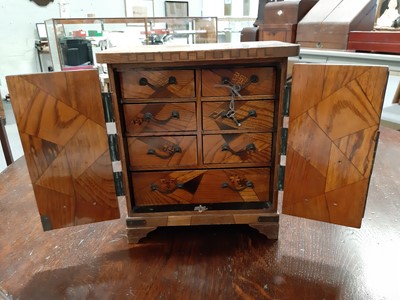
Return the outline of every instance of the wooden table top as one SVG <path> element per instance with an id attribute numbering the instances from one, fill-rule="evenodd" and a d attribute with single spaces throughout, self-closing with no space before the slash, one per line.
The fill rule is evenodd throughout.
<path id="1" fill-rule="evenodd" d="M 390 129 L 382 128 L 362 229 L 354 229 L 282 215 L 280 225 L 280 237 L 278 241 L 270 241 L 248 226 L 213 226 L 173 228 L 159 228 L 137 245 L 127 244 L 124 219 L 46 232 L 42 230 L 25 162 L 22 157 L 0 174 L 0 298 L 29 299 L 191 299 L 400 299 L 400 133 Z"/>

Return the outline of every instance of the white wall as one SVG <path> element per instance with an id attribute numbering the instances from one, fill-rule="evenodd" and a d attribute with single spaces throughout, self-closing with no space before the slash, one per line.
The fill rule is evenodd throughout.
<path id="1" fill-rule="evenodd" d="M 197 17 L 202 15 L 203 0 L 181 0 L 188 2 L 189 10 L 189 16 Z M 159 17 L 164 17 L 165 15 L 165 3 L 164 5 L 165 0 L 154 0 L 154 16 Z M 207 16 L 215 16 L 215 12 L 214 14 Z M 215 0 L 218 1 L 223 2 L 223 0 Z M 180 1 L 178 0 L 172 0 L 175 1 Z"/>
<path id="2" fill-rule="evenodd" d="M 201 0 L 203 3 L 203 16 L 211 16 L 224 17 L 224 0 Z M 231 0 L 231 17 L 243 17 L 243 0 Z M 250 17 L 256 18 L 258 13 L 258 8 L 259 0 L 250 0 Z"/>
<path id="3" fill-rule="evenodd" d="M 0 90 L 3 98 L 7 91 L 5 76 L 10 75 L 33 73 L 40 72 L 40 68 L 34 43 L 37 38 L 36 23 L 42 23 L 48 19 L 60 17 L 59 3 L 68 3 L 69 13 L 71 18 L 87 17 L 88 14 L 95 14 L 96 17 L 125 17 L 125 0 L 55 0 L 44 7 L 40 7 L 32 1 L 26 0 L 0 0 L 0 10 L 1 14 L 0 21 Z M 223 17 L 224 0 L 184 0 L 189 2 L 189 16 L 212 16 Z M 161 17 L 165 16 L 164 0 L 154 0 L 154 16 Z M 241 14 L 243 0 L 232 0 L 232 18 Z M 251 0 L 251 15 L 255 18 L 257 14 L 258 0 Z"/>
<path id="4" fill-rule="evenodd" d="M 37 56 L 34 44 L 37 38 L 36 29 L 36 23 L 41 23 L 45 20 L 60 17 L 59 10 L 59 0 L 56 0 L 44 7 L 40 7 L 32 1 L 26 0 L 16 0 L 12 1 L 0 0 L 0 10 L 1 14 L 0 21 L 0 39 L 1 43 L 0 50 L 0 81 L 1 85 L 0 89 L 3 97 L 7 92 L 5 76 L 10 75 L 32 73 L 40 72 L 40 68 L 37 60 Z M 88 13 L 93 13 L 99 17 L 125 17 L 125 9 L 124 0 L 116 0 L 112 1 L 102 0 L 69 0 L 64 2 L 69 2 L 69 8 L 71 17 L 86 17 Z"/>

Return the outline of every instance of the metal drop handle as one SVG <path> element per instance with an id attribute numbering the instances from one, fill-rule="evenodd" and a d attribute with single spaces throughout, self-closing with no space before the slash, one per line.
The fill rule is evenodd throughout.
<path id="1" fill-rule="evenodd" d="M 225 111 L 221 113 L 221 115 L 223 118 L 227 118 L 232 120 L 239 126 L 241 126 L 242 123 L 248 119 L 252 117 L 257 117 L 257 113 L 256 110 L 249 110 L 248 113 L 249 114 L 241 119 L 237 119 L 232 116 L 232 112 L 230 111 Z"/>
<path id="2" fill-rule="evenodd" d="M 179 119 L 180 117 L 180 115 L 178 111 L 173 110 L 172 112 L 171 110 L 171 115 L 167 119 L 161 120 L 163 119 L 156 119 L 151 112 L 146 112 L 143 117 L 145 121 L 149 122 L 152 121 L 159 124 L 167 124 L 170 120 L 175 119 Z"/>
<path id="3" fill-rule="evenodd" d="M 237 151 L 235 151 L 226 143 L 222 145 L 221 150 L 222 151 L 228 151 L 235 155 L 240 156 L 247 153 L 256 151 L 256 147 L 255 147 L 254 143 L 251 143 L 247 145 L 246 146 L 244 149 Z"/>
<path id="4" fill-rule="evenodd" d="M 148 155 L 154 155 L 162 159 L 168 159 L 172 157 L 175 153 L 181 153 L 182 151 L 182 150 L 178 145 L 174 145 L 171 150 L 170 148 L 169 148 L 163 151 L 167 154 L 162 154 L 158 153 L 155 149 L 149 149 L 147 152 Z"/>
<path id="5" fill-rule="evenodd" d="M 172 188 L 164 190 L 165 189 L 162 189 L 156 184 L 155 183 L 151 184 L 150 188 L 152 192 L 156 192 L 157 191 L 163 194 L 171 194 L 177 190 L 177 189 L 182 188 L 185 186 L 183 185 L 185 184 L 177 182 Z"/>
<path id="6" fill-rule="evenodd" d="M 221 188 L 228 188 L 234 191 L 242 191 L 246 189 L 247 188 L 254 188 L 254 185 L 252 181 L 248 180 L 246 182 L 242 187 L 238 188 L 232 187 L 229 183 L 225 182 L 224 182 L 221 184 Z"/>
<path id="7" fill-rule="evenodd" d="M 146 86 L 146 85 L 152 88 L 152 89 L 156 89 L 164 87 L 168 85 L 177 84 L 177 80 L 175 76 L 170 76 L 166 84 L 160 86 L 156 86 L 150 83 L 147 78 L 143 77 L 142 76 L 139 80 L 139 85 L 142 86 Z"/>

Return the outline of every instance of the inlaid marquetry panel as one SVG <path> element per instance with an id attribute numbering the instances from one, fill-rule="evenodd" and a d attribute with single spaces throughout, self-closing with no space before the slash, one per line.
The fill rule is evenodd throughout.
<path id="1" fill-rule="evenodd" d="M 250 202 L 269 201 L 270 171 L 268 168 L 259 168 L 255 169 L 232 169 L 210 170 L 197 170 L 142 173 L 143 172 L 132 173 L 132 178 L 136 205 L 140 206 L 153 205 L 178 204 L 213 203 L 244 202 Z"/>
<path id="2" fill-rule="evenodd" d="M 235 117 L 239 124 L 232 119 L 226 116 L 229 110 L 230 105 L 230 101 L 219 102 L 202 102 L 203 130 L 232 130 L 249 131 L 268 132 L 273 130 L 274 120 L 274 102 L 271 100 L 249 101 L 235 100 Z"/>
<path id="3" fill-rule="evenodd" d="M 159 136 L 155 137 L 143 137 L 129 138 L 127 139 L 130 164 L 131 171 L 147 169 L 163 169 L 167 167 L 172 168 L 179 168 L 191 166 L 193 167 L 197 165 L 197 141 L 196 136 Z"/>
<path id="4" fill-rule="evenodd" d="M 125 98 L 162 98 L 175 97 L 179 98 L 190 97 L 195 97 L 194 80 L 194 70 L 156 70 L 152 71 L 148 70 L 130 70 L 128 71 L 124 71 L 119 73 L 122 97 Z"/>
<path id="5" fill-rule="evenodd" d="M 388 67 L 309 65 L 294 65 L 290 108 L 289 133 L 287 152 L 283 209 L 283 213 L 349 226 L 360 227 L 364 211 L 378 135 L 379 124 L 388 74 Z"/>
<path id="6" fill-rule="evenodd" d="M 102 104 L 100 88 L 97 71 L 65 72 L 15 76 L 8 77 L 7 81 L 14 111 L 39 211 L 45 230 L 118 218 L 119 214 L 115 190 Z"/>
<path id="7" fill-rule="evenodd" d="M 204 163 L 209 164 L 222 163 L 226 164 L 239 163 L 252 163 L 269 164 L 271 163 L 272 143 L 272 134 L 250 133 L 246 133 L 242 134 L 226 134 L 204 135 L 203 138 L 203 149 Z"/>
<path id="8" fill-rule="evenodd" d="M 97 53 L 96 55 L 98 63 L 136 63 L 140 64 L 179 63 L 192 64 L 195 62 L 217 62 L 233 60 L 244 60 L 249 59 L 256 60 L 276 58 L 284 58 L 290 56 L 296 56 L 299 52 L 299 45 L 292 44 L 275 41 L 266 41 L 262 42 L 219 43 L 180 45 L 173 46 L 163 45 L 158 45 L 155 52 L 153 47 L 139 46 L 136 45 L 129 49 L 111 49 Z"/>
<path id="9" fill-rule="evenodd" d="M 129 104 L 124 104 L 123 108 L 126 132 L 129 134 L 164 132 L 188 131 L 196 130 L 196 111 L 194 102 L 185 102 L 181 103 L 163 103 Z"/>

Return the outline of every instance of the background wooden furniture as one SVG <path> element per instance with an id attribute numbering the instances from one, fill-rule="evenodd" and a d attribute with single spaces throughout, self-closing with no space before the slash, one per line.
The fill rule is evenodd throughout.
<path id="1" fill-rule="evenodd" d="M 348 44 L 347 49 L 357 51 L 370 52 L 385 53 L 400 54 L 400 31 L 350 31 L 348 38 Z"/>
<path id="2" fill-rule="evenodd" d="M 376 0 L 361 0 L 357 1 L 349 0 L 320 0 L 307 14 L 299 23 L 297 27 L 297 33 L 296 42 L 303 47 L 314 48 L 337 49 L 347 49 L 348 35 L 350 31 L 370 31 L 373 29 L 376 9 Z"/>
<path id="3" fill-rule="evenodd" d="M 400 132 L 381 127 L 381 135 L 362 228 L 354 229 L 282 215 L 279 241 L 271 241 L 247 226 L 242 225 L 168 228 L 159 228 L 137 245 L 127 244 L 125 225 L 123 219 L 73 228 L 67 228 L 43 233 L 24 158 L 19 159 L 0 175 L 0 290 L 14 299 L 106 298 L 121 299 L 127 298 L 146 299 L 171 298 L 194 299 L 215 298 L 234 299 L 397 299 L 399 294 L 400 263 L 398 255 L 400 251 L 400 179 L 398 175 L 400 162 L 399 148 Z"/>
<path id="4" fill-rule="evenodd" d="M 271 41 L 271 40 L 294 43 L 296 40 L 296 36 L 297 24 L 315 4 L 318 0 L 281 1 L 264 1 L 260 0 L 259 2 L 258 17 L 254 24 L 254 27 L 246 27 L 241 30 L 241 42 L 250 41 Z"/>
<path id="5" fill-rule="evenodd" d="M 263 41 L 274 40 L 293 43 L 296 41 L 297 24 L 319 0 L 301 0 L 299 1 L 294 1 L 272 2 L 266 4 L 264 10 L 264 23 L 259 25 L 259 40 Z"/>

